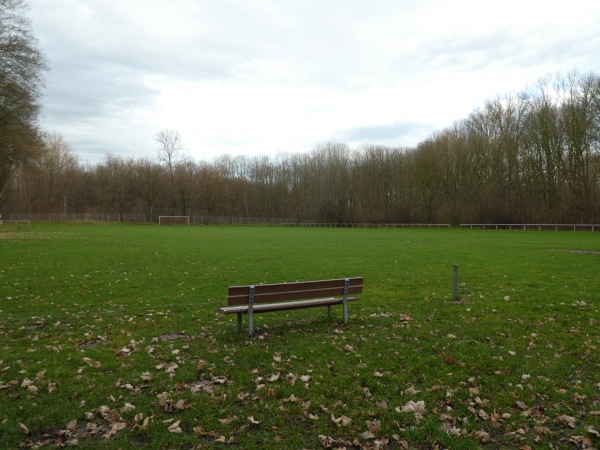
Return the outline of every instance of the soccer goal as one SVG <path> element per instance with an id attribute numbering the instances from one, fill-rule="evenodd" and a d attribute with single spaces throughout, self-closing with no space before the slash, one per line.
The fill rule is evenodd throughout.
<path id="1" fill-rule="evenodd" d="M 159 216 L 159 225 L 185 225 L 189 226 L 190 224 L 190 217 L 188 216 Z"/>

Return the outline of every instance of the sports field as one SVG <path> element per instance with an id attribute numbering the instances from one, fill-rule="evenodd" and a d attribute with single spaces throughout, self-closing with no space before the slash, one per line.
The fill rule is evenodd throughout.
<path id="1" fill-rule="evenodd" d="M 515 448 L 581 448 L 600 445 L 600 233 L 385 229 L 338 229 L 259 227 L 169 227 L 117 224 L 4 224 L 0 226 L 0 448 L 76 445 L 82 448 Z M 325 308 L 257 315 L 254 338 L 238 333 L 235 316 L 218 315 L 229 285 L 295 281 L 363 276 L 366 284 L 361 300 L 350 304 L 350 321 L 344 325 L 339 306 L 330 321 Z M 459 265 L 459 300 L 453 300 L 453 264 Z"/>

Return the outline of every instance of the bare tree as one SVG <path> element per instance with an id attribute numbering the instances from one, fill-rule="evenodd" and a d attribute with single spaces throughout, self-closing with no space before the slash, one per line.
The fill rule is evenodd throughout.
<path id="1" fill-rule="evenodd" d="M 37 120 L 40 107 L 39 100 L 43 83 L 43 73 L 46 68 L 45 60 L 37 45 L 29 20 L 24 14 L 27 4 L 24 0 L 0 0 L 0 202 L 2 202 L 5 190 L 16 169 L 27 160 L 38 147 L 38 133 Z"/>
<path id="2" fill-rule="evenodd" d="M 159 146 L 158 153 L 159 151 L 159 161 L 164 163 L 170 175 L 173 177 L 175 172 L 175 168 L 181 159 L 183 154 L 184 148 L 179 132 L 175 130 L 163 129 L 156 134 L 156 141 Z"/>

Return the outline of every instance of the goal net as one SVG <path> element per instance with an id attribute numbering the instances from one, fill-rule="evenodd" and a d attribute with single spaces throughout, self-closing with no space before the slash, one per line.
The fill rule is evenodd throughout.
<path id="1" fill-rule="evenodd" d="M 188 216 L 159 216 L 159 225 L 190 225 L 190 217 Z"/>

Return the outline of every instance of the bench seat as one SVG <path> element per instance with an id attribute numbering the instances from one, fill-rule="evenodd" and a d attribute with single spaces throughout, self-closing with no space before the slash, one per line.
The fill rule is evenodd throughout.
<path id="1" fill-rule="evenodd" d="M 308 308 L 322 306 L 339 305 L 343 304 L 343 299 L 337 298 L 325 298 L 321 299 L 306 300 L 298 301 L 294 301 L 279 303 L 255 304 L 253 307 L 253 312 L 255 313 L 276 311 Z M 224 307 L 219 309 L 225 314 L 242 313 L 248 313 L 248 305 L 242 305 L 240 306 Z M 359 297 L 348 297 L 347 302 L 360 300 Z"/>

